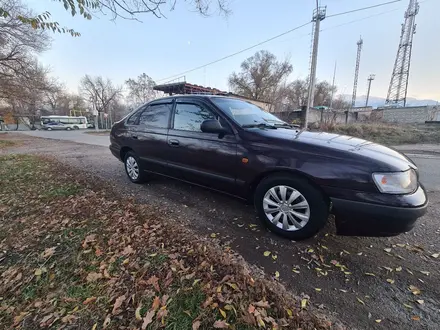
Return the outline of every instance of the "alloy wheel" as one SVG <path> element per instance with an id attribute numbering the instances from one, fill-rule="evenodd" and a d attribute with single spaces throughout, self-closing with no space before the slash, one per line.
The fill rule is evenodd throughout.
<path id="1" fill-rule="evenodd" d="M 267 219 L 279 228 L 288 231 L 295 231 L 304 227 L 308 222 L 310 218 L 310 207 L 305 197 L 298 191 L 290 186 L 278 185 L 269 189 L 264 196 L 263 201 L 263 209 Z"/>
<path id="2" fill-rule="evenodd" d="M 132 180 L 137 180 L 139 176 L 139 167 L 135 158 L 131 156 L 129 156 L 126 160 L 126 166 L 127 172 L 129 176 Z"/>

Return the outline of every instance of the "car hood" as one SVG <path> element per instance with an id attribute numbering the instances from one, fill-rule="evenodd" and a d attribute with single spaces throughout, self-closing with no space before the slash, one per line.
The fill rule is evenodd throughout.
<path id="1" fill-rule="evenodd" d="M 366 140 L 345 135 L 322 132 L 301 131 L 290 129 L 284 129 L 257 129 L 253 131 L 259 135 L 263 135 L 267 138 L 271 138 L 284 141 L 288 143 L 293 142 L 303 145 L 304 144 L 318 148 L 310 148 L 318 152 L 322 152 L 322 148 L 347 153 L 361 157 L 365 157 L 379 164 L 386 165 L 381 167 L 387 168 L 391 170 L 405 171 L 411 168 L 417 169 L 413 161 L 401 153 L 394 149 Z M 313 150 L 306 150 L 310 152 Z"/>

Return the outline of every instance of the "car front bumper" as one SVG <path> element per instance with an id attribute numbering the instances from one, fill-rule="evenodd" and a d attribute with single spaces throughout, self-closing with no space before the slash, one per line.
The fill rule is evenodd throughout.
<path id="1" fill-rule="evenodd" d="M 332 204 L 332 211 L 335 215 L 337 233 L 341 235 L 354 236 L 392 236 L 409 231 L 414 227 L 416 220 L 426 213 L 428 205 L 428 200 L 424 187 L 420 186 L 415 193 L 407 195 L 396 195 L 394 202 L 389 205 L 335 198 L 331 198 Z M 387 198 L 392 198 L 393 195 L 388 195 Z M 400 204 L 401 206 L 395 205 Z"/>

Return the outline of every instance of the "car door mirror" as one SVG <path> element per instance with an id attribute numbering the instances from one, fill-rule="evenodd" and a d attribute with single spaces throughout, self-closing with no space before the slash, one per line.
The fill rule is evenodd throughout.
<path id="1" fill-rule="evenodd" d="M 204 120 L 201 125 L 201 131 L 205 133 L 210 133 L 225 134 L 229 131 L 226 128 L 222 127 L 218 120 L 212 119 L 208 119 L 210 120 Z"/>

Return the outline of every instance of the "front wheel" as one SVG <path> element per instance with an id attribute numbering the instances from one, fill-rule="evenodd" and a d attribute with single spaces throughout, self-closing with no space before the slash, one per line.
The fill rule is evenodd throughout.
<path id="1" fill-rule="evenodd" d="M 69 127 L 67 127 L 66 130 L 69 131 L 72 129 Z"/>
<path id="2" fill-rule="evenodd" d="M 46 129 L 49 131 L 51 131 L 53 129 L 49 127 L 49 128 Z"/>
<path id="3" fill-rule="evenodd" d="M 272 231 L 281 236 L 294 240 L 302 240 L 314 236 L 325 224 L 327 220 L 329 211 L 329 206 L 327 201 L 320 191 L 303 178 L 285 174 L 268 176 L 260 182 L 256 189 L 254 202 L 260 220 Z"/>
<path id="4" fill-rule="evenodd" d="M 140 164 L 139 159 L 135 153 L 131 151 L 125 155 L 124 162 L 126 173 L 129 179 L 134 183 L 142 183 L 146 181 L 146 174 L 144 170 L 142 169 Z"/>

